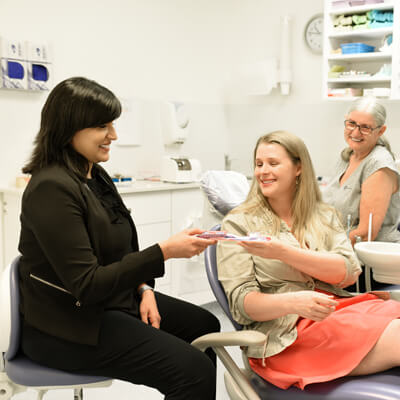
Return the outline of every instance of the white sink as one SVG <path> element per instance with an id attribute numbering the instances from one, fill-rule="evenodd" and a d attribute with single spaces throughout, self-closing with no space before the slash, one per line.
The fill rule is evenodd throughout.
<path id="1" fill-rule="evenodd" d="M 372 269 L 374 278 L 377 281 L 387 283 L 400 284 L 400 243 L 370 241 L 372 242 L 361 242 L 355 244 L 354 248 L 358 257 L 362 263 Z"/>

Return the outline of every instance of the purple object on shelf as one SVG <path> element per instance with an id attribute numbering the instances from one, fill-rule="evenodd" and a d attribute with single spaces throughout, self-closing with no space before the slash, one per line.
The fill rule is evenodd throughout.
<path id="1" fill-rule="evenodd" d="M 352 7 L 356 6 L 360 6 L 365 4 L 365 0 L 351 0 L 350 2 L 349 0 L 349 5 Z"/>
<path id="2" fill-rule="evenodd" d="M 331 6 L 332 4 L 332 8 L 340 8 L 347 7 L 349 6 L 349 2 L 345 0 L 335 0 L 337 1 L 332 1 Z"/>

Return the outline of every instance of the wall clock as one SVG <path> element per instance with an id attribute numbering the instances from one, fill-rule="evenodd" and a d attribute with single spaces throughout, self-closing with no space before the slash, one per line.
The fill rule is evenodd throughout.
<path id="1" fill-rule="evenodd" d="M 310 18 L 306 25 L 304 33 L 304 38 L 307 45 L 311 51 L 317 54 L 322 54 L 323 48 L 323 33 L 324 19 L 323 14 L 317 14 Z"/>

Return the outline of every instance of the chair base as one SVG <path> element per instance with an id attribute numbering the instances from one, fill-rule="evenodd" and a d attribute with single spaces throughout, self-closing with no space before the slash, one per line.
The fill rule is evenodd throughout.
<path id="1" fill-rule="evenodd" d="M 0 400 L 8 400 L 12 398 L 15 394 L 20 393 L 21 393 L 27 390 L 27 387 L 21 386 L 16 384 L 12 382 L 4 372 L 0 372 Z"/>
<path id="2" fill-rule="evenodd" d="M 0 374 L 0 400 L 9 400 L 16 394 L 24 392 L 29 388 L 37 391 L 37 396 L 36 400 L 42 400 L 44 395 L 50 390 L 63 389 L 73 389 L 74 400 L 83 400 L 83 388 L 106 387 L 110 386 L 112 384 L 112 380 L 104 380 L 96 382 L 83 384 L 75 386 L 65 385 L 67 386 L 48 386 L 44 385 L 38 386 L 29 386 L 18 384 L 14 382 L 8 377 L 6 373 L 2 372 Z"/>
<path id="3" fill-rule="evenodd" d="M 40 365 L 21 355 L 19 355 L 11 361 L 5 361 L 5 372 L 0 374 L 0 400 L 8 400 L 16 394 L 27 390 L 27 388 L 31 388 L 37 391 L 37 400 L 41 400 L 48 390 L 59 389 L 74 389 L 74 400 L 83 400 L 83 394 L 82 388 L 95 387 L 106 387 L 112 385 L 112 380 L 104 377 L 96 376 L 81 375 L 53 369 Z"/>
<path id="4" fill-rule="evenodd" d="M 81 388 L 77 389 L 74 389 L 74 400 L 83 400 L 83 389 Z"/>

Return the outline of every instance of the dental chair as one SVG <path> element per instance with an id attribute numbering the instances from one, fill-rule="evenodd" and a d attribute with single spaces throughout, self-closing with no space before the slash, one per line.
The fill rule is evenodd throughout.
<path id="1" fill-rule="evenodd" d="M 0 283 L 0 350 L 1 354 L 0 361 L 0 400 L 9 400 L 13 395 L 31 388 L 37 390 L 38 394 L 37 399 L 41 400 L 46 392 L 51 389 L 63 389 L 70 388 L 74 390 L 74 400 L 83 400 L 83 388 L 90 387 L 109 387 L 113 381 L 109 378 L 76 374 L 50 368 L 40 365 L 29 359 L 19 351 L 20 345 L 20 324 L 19 303 L 20 299 L 19 288 L 18 266 L 20 255 L 2 272 Z"/>
<path id="2" fill-rule="evenodd" d="M 236 171 L 214 170 L 208 170 L 202 176 L 200 182 L 200 187 L 204 196 L 204 204 L 202 218 L 202 227 L 206 229 L 221 222 L 224 216 L 232 209 L 244 201 L 247 196 L 249 189 L 249 184 L 245 175 Z"/>
<path id="3" fill-rule="evenodd" d="M 384 372 L 358 377 L 344 377 L 329 382 L 307 385 L 304 391 L 294 387 L 283 390 L 269 383 L 250 370 L 246 356 L 243 357 L 245 368 L 241 370 L 227 353 L 222 359 L 217 352 L 227 370 L 225 374 L 225 385 L 231 400 L 251 400 L 255 399 L 268 400 L 394 400 L 400 399 L 400 368 L 394 368 Z M 241 326 L 232 318 L 224 290 L 218 279 L 216 252 L 216 245 L 211 245 L 205 251 L 205 262 L 208 279 L 212 290 L 218 302 L 232 323 L 235 329 L 245 333 Z M 258 337 L 252 335 L 260 332 L 248 331 L 249 337 L 238 338 L 236 345 L 244 347 L 249 346 L 251 341 L 257 342 Z M 210 230 L 220 230 L 220 225 L 216 225 Z M 200 342 L 204 339 L 200 338 L 196 340 Z"/>

